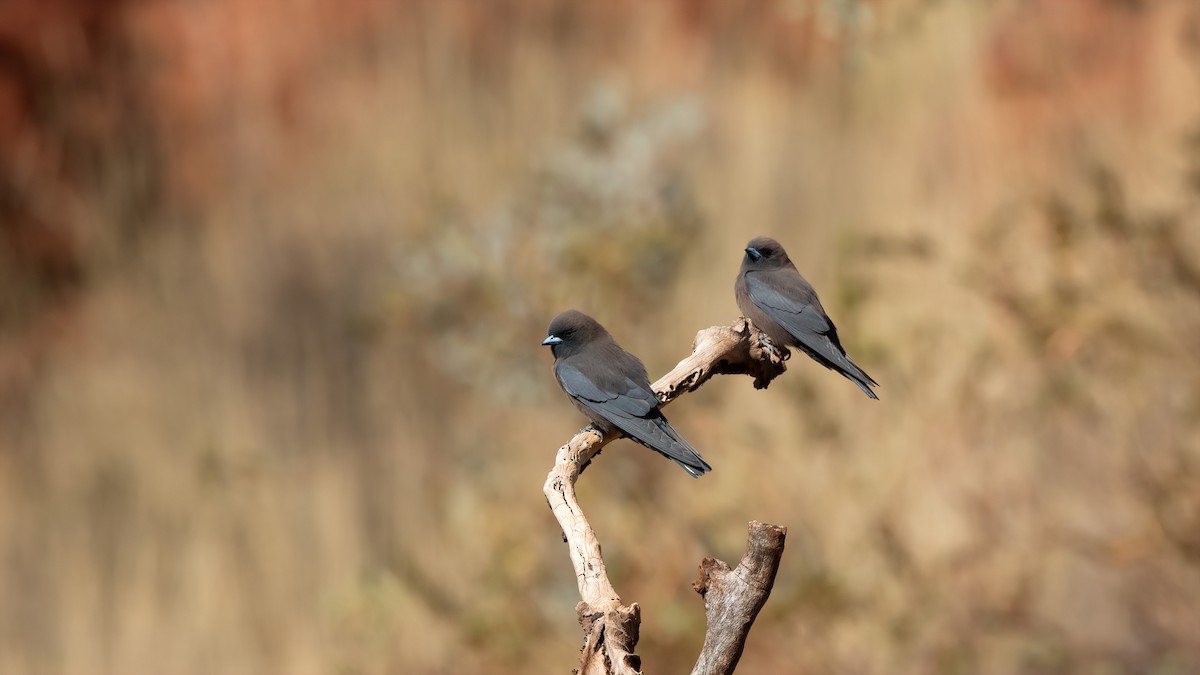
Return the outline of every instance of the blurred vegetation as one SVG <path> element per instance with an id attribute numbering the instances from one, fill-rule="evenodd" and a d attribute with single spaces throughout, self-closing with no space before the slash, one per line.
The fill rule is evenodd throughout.
<path id="1" fill-rule="evenodd" d="M 802 361 L 764 394 L 743 378 L 718 379 L 670 410 L 672 420 L 717 469 L 699 482 L 630 443 L 612 445 L 579 485 L 618 590 L 643 606 L 642 657 L 652 673 L 689 669 L 703 637 L 703 607 L 689 586 L 702 555 L 738 559 L 752 517 L 791 528 L 779 580 L 748 645 L 739 673 L 1188 673 L 1200 671 L 1200 10 L 1184 0 L 624 2 L 316 2 L 286 8 L 219 0 L 188 3 L 75 1 L 0 5 L 0 597 L 0 673 L 480 673 L 569 671 L 579 645 L 572 568 L 539 490 L 556 448 L 584 422 L 557 390 L 540 340 L 551 315 L 570 306 L 595 314 L 657 376 L 682 357 L 695 330 L 737 318 L 732 289 L 743 243 L 758 233 L 778 237 L 822 295 L 850 353 L 884 385 L 877 405 L 836 376 Z"/>

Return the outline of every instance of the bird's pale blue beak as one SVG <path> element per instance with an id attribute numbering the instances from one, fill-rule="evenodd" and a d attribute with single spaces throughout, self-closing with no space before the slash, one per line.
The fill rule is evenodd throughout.
<path id="1" fill-rule="evenodd" d="M 554 335 L 550 335 L 540 343 L 544 346 L 552 346 L 560 344 L 563 340 L 559 337 Z"/>
<path id="2" fill-rule="evenodd" d="M 745 251 L 748 257 L 754 262 L 758 262 L 763 256 L 756 248 L 752 247 L 747 247 Z"/>

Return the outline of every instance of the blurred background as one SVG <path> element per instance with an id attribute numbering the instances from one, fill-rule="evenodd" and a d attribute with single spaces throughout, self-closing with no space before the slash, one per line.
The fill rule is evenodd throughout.
<path id="1" fill-rule="evenodd" d="M 640 650 L 648 672 L 687 672 L 703 641 L 703 603 L 689 588 L 703 555 L 739 560 L 750 518 L 790 527 L 783 567 L 742 659 L 741 673 L 1200 673 L 1200 7 L 1187 0 L 800 0 L 632 2 L 310 0 L 306 2 L 14 0 L 0 4 L 0 673 L 568 673 L 580 646 L 574 573 L 540 489 L 556 451 L 584 422 L 557 388 L 542 340 L 549 318 L 568 306 L 591 312 L 658 377 L 685 355 L 695 331 L 738 318 L 731 287 L 747 239 L 775 235 L 817 289 L 853 357 L 882 384 L 879 404 L 802 356 L 764 393 L 744 377 L 719 378 L 669 409 L 670 418 L 716 468 L 700 481 L 629 441 L 609 446 L 578 486 L 620 594 L 644 607 Z"/>

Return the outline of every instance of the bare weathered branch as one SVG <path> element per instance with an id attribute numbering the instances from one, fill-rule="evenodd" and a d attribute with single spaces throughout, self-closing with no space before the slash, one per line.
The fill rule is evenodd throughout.
<path id="1" fill-rule="evenodd" d="M 763 339 L 760 331 L 747 319 L 743 318 L 729 326 L 715 326 L 698 332 L 693 342 L 693 352 L 666 375 L 654 383 L 653 387 L 664 406 L 685 392 L 695 391 L 715 374 L 748 374 L 755 378 L 755 388 L 767 388 L 770 381 L 786 370 L 787 351 Z"/>
<path id="2" fill-rule="evenodd" d="M 558 450 L 555 466 L 548 476 L 544 492 L 551 508 L 561 527 L 568 546 L 582 600 L 577 606 L 579 621 L 586 634 L 585 643 L 581 653 L 579 673 L 583 675 L 608 674 L 633 675 L 640 672 L 640 659 L 634 654 L 640 622 L 640 610 L 635 602 L 632 606 L 624 606 L 608 579 L 598 539 L 579 506 L 573 486 L 581 470 L 608 441 L 589 426 Z"/>
<path id="3" fill-rule="evenodd" d="M 771 592 L 784 548 L 786 528 L 752 521 L 748 525 L 748 541 L 746 553 L 736 569 L 731 570 L 725 562 L 709 557 L 700 564 L 699 577 L 693 584 L 693 588 L 704 598 L 707 623 L 707 632 L 700 656 L 693 670 L 693 675 L 727 675 L 733 672 L 743 651 L 746 639 L 755 619 Z"/>
<path id="4" fill-rule="evenodd" d="M 608 579 L 598 539 L 579 506 L 574 487 L 580 473 L 608 442 L 620 436 L 603 437 L 589 425 L 557 451 L 555 463 L 544 484 L 544 494 L 562 530 L 576 574 L 581 600 L 576 609 L 586 636 L 580 659 L 580 674 L 615 673 L 632 675 L 640 672 L 640 659 L 634 652 L 638 639 L 640 609 L 637 604 L 624 605 Z M 715 374 L 748 374 L 754 376 L 756 388 L 765 388 L 771 380 L 785 370 L 786 351 L 772 346 L 748 320 L 744 318 L 730 326 L 712 327 L 698 332 L 694 340 L 692 353 L 652 386 L 664 406 L 685 392 L 694 391 Z M 744 644 L 744 634 L 738 644 Z"/>

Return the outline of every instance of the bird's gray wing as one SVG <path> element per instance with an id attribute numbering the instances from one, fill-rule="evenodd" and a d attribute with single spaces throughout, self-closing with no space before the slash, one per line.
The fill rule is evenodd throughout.
<path id="1" fill-rule="evenodd" d="M 833 327 L 820 305 L 813 290 L 798 276 L 793 280 L 780 280 L 778 274 L 767 278 L 760 274 L 746 274 L 746 281 L 748 293 L 752 301 L 784 327 L 795 337 L 802 340 L 807 335 L 828 335 Z"/>
<path id="2" fill-rule="evenodd" d="M 659 402 L 651 389 L 638 383 L 627 377 L 622 381 L 600 386 L 571 363 L 560 361 L 555 366 L 556 375 L 562 387 L 569 395 L 610 422 L 628 437 L 674 460 L 695 478 L 711 469 L 694 448 L 671 427 L 658 408 Z"/>
<path id="3" fill-rule="evenodd" d="M 793 276 L 750 274 L 746 275 L 748 295 L 755 304 L 789 332 L 797 341 L 803 350 L 823 365 L 839 372 L 851 380 L 871 398 L 878 398 L 869 387 L 877 383 L 850 359 L 841 345 L 836 328 L 826 315 L 813 289 L 797 274 Z"/>
<path id="4" fill-rule="evenodd" d="M 568 394 L 579 400 L 592 409 L 608 418 L 615 416 L 624 417 L 645 417 L 658 406 L 659 402 L 650 389 L 639 385 L 627 377 L 621 382 L 615 382 L 608 386 L 601 387 L 572 364 L 560 361 L 556 366 L 556 373 L 561 384 Z"/>

